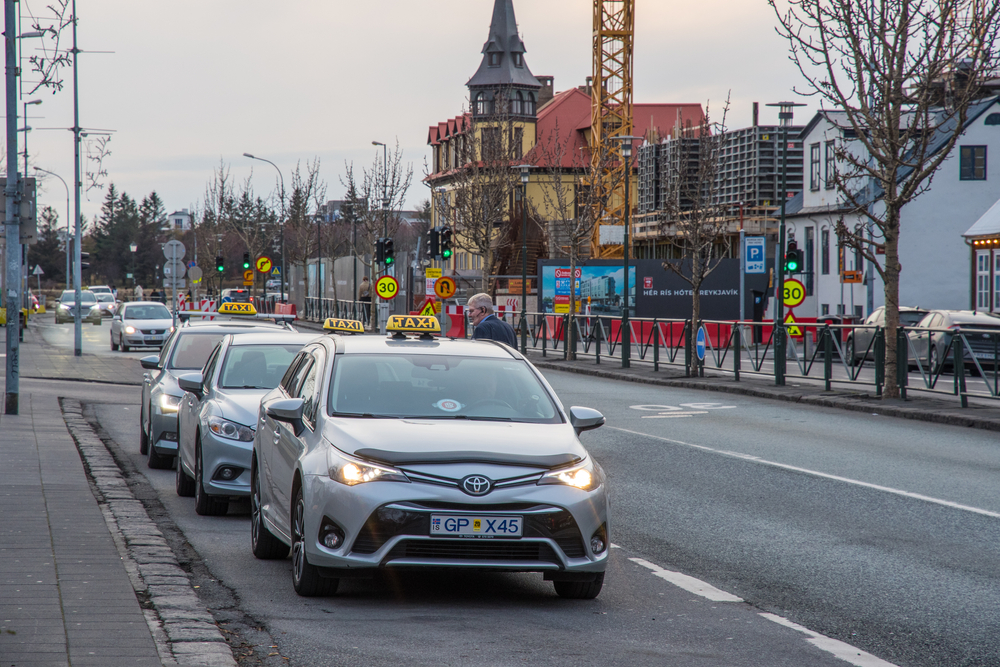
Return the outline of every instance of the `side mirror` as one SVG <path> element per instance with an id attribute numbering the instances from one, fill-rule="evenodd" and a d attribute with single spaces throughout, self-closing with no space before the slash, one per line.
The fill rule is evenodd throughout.
<path id="1" fill-rule="evenodd" d="M 159 355 L 150 355 L 140 359 L 140 363 L 143 368 L 149 370 L 156 370 L 160 368 L 158 364 L 159 360 Z"/>
<path id="2" fill-rule="evenodd" d="M 302 420 L 304 409 L 304 400 L 301 398 L 290 398 L 286 399 L 277 399 L 270 401 L 264 405 L 265 414 L 273 420 L 289 423 L 293 428 L 296 436 L 300 435 L 304 429 L 304 425 Z"/>
<path id="3" fill-rule="evenodd" d="M 596 410 L 585 407 L 574 406 L 569 409 L 570 415 L 570 422 L 578 435 L 584 431 L 595 429 L 604 425 L 606 420 L 602 413 Z"/>
<path id="4" fill-rule="evenodd" d="M 202 373 L 197 372 L 178 376 L 178 384 L 181 389 L 187 392 L 191 392 L 200 398 L 203 394 L 203 380 Z"/>

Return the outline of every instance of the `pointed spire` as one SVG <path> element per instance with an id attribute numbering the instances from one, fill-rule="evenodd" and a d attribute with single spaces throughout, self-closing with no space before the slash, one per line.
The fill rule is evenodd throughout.
<path id="1" fill-rule="evenodd" d="M 512 0 L 495 0 L 489 35 L 482 51 L 483 59 L 479 68 L 467 84 L 468 87 L 496 88 L 506 86 L 541 88 L 541 84 L 531 73 L 524 59 L 525 47 L 518 33 Z"/>

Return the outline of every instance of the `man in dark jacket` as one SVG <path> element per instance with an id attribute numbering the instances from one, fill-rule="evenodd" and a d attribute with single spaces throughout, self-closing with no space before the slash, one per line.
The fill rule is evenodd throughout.
<path id="1" fill-rule="evenodd" d="M 491 297 L 484 293 L 478 293 L 469 298 L 466 308 L 468 310 L 474 326 L 473 339 L 486 339 L 501 342 L 515 349 L 517 348 L 516 337 L 513 327 L 495 316 Z"/>

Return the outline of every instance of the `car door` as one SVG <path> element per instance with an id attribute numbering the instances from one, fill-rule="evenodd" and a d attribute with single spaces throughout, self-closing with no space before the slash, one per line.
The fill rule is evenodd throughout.
<path id="1" fill-rule="evenodd" d="M 178 413 L 178 448 L 179 454 L 184 462 L 193 469 L 195 458 L 196 434 L 201 423 L 205 404 L 214 397 L 211 392 L 213 384 L 211 380 L 218 360 L 223 353 L 223 345 L 219 344 L 211 353 L 202 371 L 202 394 L 201 398 L 190 392 L 186 392 L 180 406 Z"/>
<path id="2" fill-rule="evenodd" d="M 325 353 L 321 347 L 312 347 L 306 350 L 308 355 L 297 376 L 301 378 L 297 383 L 293 397 L 302 398 L 304 402 L 303 415 L 304 430 L 296 436 L 293 425 L 283 422 L 277 422 L 271 460 L 275 494 L 275 510 L 285 523 L 289 520 L 291 508 L 291 490 L 297 462 L 316 430 L 316 409 L 318 405 Z"/>

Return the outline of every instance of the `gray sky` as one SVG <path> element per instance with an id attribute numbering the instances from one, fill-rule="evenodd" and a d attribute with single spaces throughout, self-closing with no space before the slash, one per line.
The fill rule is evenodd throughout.
<path id="1" fill-rule="evenodd" d="M 330 200 L 340 198 L 345 159 L 360 167 L 382 155 L 370 141 L 399 142 L 416 174 L 408 198 L 411 207 L 428 195 L 422 182 L 428 126 L 459 114 L 466 99 L 465 83 L 479 65 L 494 0 L 288 0 L 278 3 L 259 0 L 78 0 L 80 49 L 111 52 L 80 55 L 80 114 L 82 127 L 113 129 L 106 180 L 138 200 L 156 189 L 169 212 L 198 206 L 213 170 L 223 160 L 236 180 L 248 178 L 264 197 L 276 191 L 277 174 L 271 166 L 242 157 L 245 151 L 270 159 L 282 169 L 287 187 L 296 162 L 320 157 Z M 635 102 L 711 102 L 715 112 L 732 90 L 731 129 L 750 125 L 752 101 L 771 102 L 790 98 L 801 77 L 787 58 L 787 44 L 774 33 L 775 16 L 764 0 L 702 0 L 695 2 L 636 0 Z M 557 91 L 582 84 L 591 70 L 591 0 L 514 0 L 519 26 L 528 51 L 526 60 L 534 75 L 554 75 Z M 70 131 L 40 129 L 72 126 L 72 74 L 66 69 L 64 90 L 53 95 L 43 90 L 25 99 L 43 99 L 43 105 L 29 107 L 28 147 L 32 163 L 63 176 L 72 188 L 73 146 Z M 38 203 L 55 206 L 64 222 L 67 194 L 57 179 L 47 179 Z M 84 198 L 83 213 L 92 218 L 99 209 L 105 191 L 91 190 Z M 44 0 L 21 0 L 37 15 L 45 12 Z M 817 105 L 810 99 L 810 106 L 799 110 L 795 121 L 805 122 Z M 761 107 L 761 123 L 776 122 L 776 110 Z M 24 56 L 32 54 L 31 40 L 24 40 Z"/>

